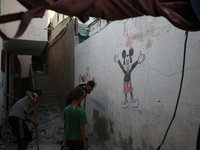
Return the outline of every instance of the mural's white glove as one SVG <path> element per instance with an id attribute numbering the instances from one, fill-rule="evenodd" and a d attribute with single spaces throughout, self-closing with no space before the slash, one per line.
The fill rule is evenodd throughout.
<path id="1" fill-rule="evenodd" d="M 145 54 L 143 54 L 142 55 L 141 50 L 138 58 L 138 64 L 142 63 L 145 59 L 146 58 Z"/>
<path id="2" fill-rule="evenodd" d="M 115 54 L 114 59 L 114 61 L 118 63 L 119 59 L 118 54 Z"/>

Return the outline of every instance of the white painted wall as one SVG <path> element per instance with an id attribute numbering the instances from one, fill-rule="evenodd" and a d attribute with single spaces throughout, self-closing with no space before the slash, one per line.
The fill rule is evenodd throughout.
<path id="1" fill-rule="evenodd" d="M 40 18 L 36 18 L 32 19 L 32 20 L 29 25 L 27 29 L 23 35 L 19 38 L 18 39 L 34 40 L 39 41 L 47 41 L 47 29 L 48 23 L 47 12 L 45 12 L 45 14 L 42 19 Z M 2 0 L 2 6 L 3 6 L 2 10 L 2 14 L 6 14 L 19 12 L 23 11 L 25 12 L 26 10 L 18 1 L 14 0 Z M 17 29 L 18 27 L 20 22 L 18 21 L 14 21 L 16 22 L 11 22 L 4 24 L 3 23 L 2 31 L 9 37 L 14 37 L 15 33 L 16 35 Z"/>
<path id="2" fill-rule="evenodd" d="M 105 143 L 109 150 L 129 150 L 133 149 L 152 150 L 156 149 L 161 143 L 165 133 L 173 115 L 180 86 L 184 47 L 185 37 L 185 31 L 177 29 L 168 22 L 165 18 L 139 17 L 139 18 L 123 20 L 110 23 L 109 25 L 100 32 L 91 37 L 84 42 L 76 46 L 75 57 L 75 86 L 80 82 L 80 74 L 86 74 L 90 79 L 94 78 L 96 82 L 96 86 L 93 92 L 87 96 L 86 110 L 88 120 L 87 131 L 92 133 Z M 185 74 L 181 96 L 176 116 L 161 150 L 194 150 L 196 146 L 197 134 L 200 121 L 200 104 L 199 100 L 200 96 L 200 82 L 199 78 L 200 74 L 200 52 L 200 32 L 189 32 L 186 57 Z M 131 74 L 131 82 L 133 89 L 133 94 L 134 100 L 138 99 L 139 104 L 138 108 L 130 106 L 124 110 L 120 104 L 125 100 L 125 95 L 123 92 L 123 84 L 124 74 L 118 64 L 114 60 L 114 56 L 117 55 L 123 64 L 122 51 L 126 50 L 127 54 L 131 46 L 134 48 L 134 54 L 132 57 L 133 62 L 137 61 L 139 56 L 140 51 L 146 55 L 146 59 L 133 70 Z M 128 100 L 130 105 L 130 93 L 128 93 Z"/>
<path id="3" fill-rule="evenodd" d="M 21 64 L 22 70 L 21 76 L 22 78 L 26 78 L 30 77 L 30 66 L 32 63 L 31 58 L 33 57 L 29 55 L 18 55 L 19 60 Z"/>
<path id="4" fill-rule="evenodd" d="M 47 14 L 48 20 L 48 25 L 50 23 L 50 19 L 53 24 L 53 26 L 54 28 L 66 18 L 67 18 L 67 16 L 62 14 L 60 14 L 54 11 L 50 10 L 49 9 Z"/>
<path id="5" fill-rule="evenodd" d="M 107 27 L 105 26 L 109 23 L 105 20 L 101 19 L 99 20 L 95 23 L 95 24 L 90 27 L 89 37 L 90 36 L 92 36 L 100 31 L 105 27 Z"/>

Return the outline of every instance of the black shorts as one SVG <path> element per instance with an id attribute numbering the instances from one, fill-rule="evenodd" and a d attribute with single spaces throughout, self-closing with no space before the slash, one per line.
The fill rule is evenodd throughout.
<path id="1" fill-rule="evenodd" d="M 78 140 L 67 140 L 67 145 L 69 146 L 69 150 L 84 150 L 84 146 L 83 142 L 81 142 Z"/>
<path id="2" fill-rule="evenodd" d="M 17 137 L 17 140 L 18 150 L 25 149 L 27 148 L 28 144 L 32 139 L 32 134 L 25 122 L 25 120 L 12 116 L 10 116 L 9 119 L 9 124 L 11 125 L 12 129 L 12 133 L 14 137 Z"/>

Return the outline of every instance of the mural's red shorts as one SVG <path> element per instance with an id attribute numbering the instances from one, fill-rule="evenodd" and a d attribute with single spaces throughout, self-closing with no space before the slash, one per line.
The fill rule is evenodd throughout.
<path id="1" fill-rule="evenodd" d="M 131 83 L 131 81 L 126 82 L 125 80 L 124 82 L 124 93 L 132 92 L 133 90 Z"/>

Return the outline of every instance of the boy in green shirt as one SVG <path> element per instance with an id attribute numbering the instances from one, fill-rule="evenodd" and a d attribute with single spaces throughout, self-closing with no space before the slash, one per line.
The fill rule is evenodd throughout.
<path id="1" fill-rule="evenodd" d="M 77 87 L 73 89 L 72 94 L 73 99 L 72 104 L 65 108 L 64 111 L 63 115 L 64 125 L 64 130 L 65 140 L 67 140 L 67 145 L 69 146 L 69 150 L 87 150 L 86 138 L 85 137 L 84 124 L 87 124 L 87 120 L 85 111 L 81 108 L 79 106 L 83 99 L 85 95 L 85 91 L 79 87 Z"/>

